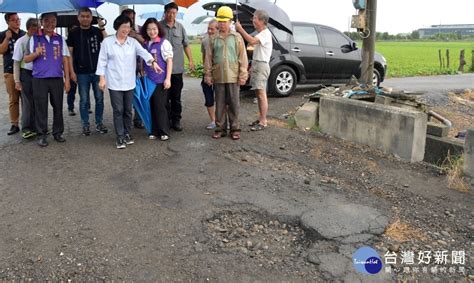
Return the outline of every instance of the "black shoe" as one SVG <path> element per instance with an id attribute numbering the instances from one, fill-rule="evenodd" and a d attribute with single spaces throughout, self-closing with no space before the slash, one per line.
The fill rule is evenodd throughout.
<path id="1" fill-rule="evenodd" d="M 88 108 L 88 113 L 91 114 L 93 113 L 93 111 L 89 109 Z"/>
<path id="2" fill-rule="evenodd" d="M 118 149 L 122 149 L 126 148 L 126 143 L 124 139 L 125 138 L 119 137 L 117 137 L 116 140 L 116 148 Z"/>
<path id="3" fill-rule="evenodd" d="M 85 126 L 84 128 L 83 126 L 83 130 L 82 135 L 87 136 L 89 136 L 91 133 L 89 126 Z"/>
<path id="4" fill-rule="evenodd" d="M 143 122 L 139 121 L 134 121 L 134 127 L 138 129 L 143 129 L 145 128 Z"/>
<path id="5" fill-rule="evenodd" d="M 174 129 L 175 131 L 179 131 L 178 132 L 183 130 L 183 128 L 180 123 L 180 121 L 176 121 L 172 123 L 172 129 Z"/>
<path id="6" fill-rule="evenodd" d="M 17 133 L 21 130 L 20 129 L 18 126 L 14 125 L 13 124 L 7 134 L 8 135 L 12 135 Z"/>
<path id="7" fill-rule="evenodd" d="M 108 132 L 108 129 L 102 124 L 98 124 L 96 127 L 96 131 L 102 134 L 104 134 Z"/>
<path id="8" fill-rule="evenodd" d="M 38 145 L 42 147 L 44 147 L 48 146 L 48 144 L 46 136 L 43 136 L 39 138 L 37 142 Z"/>
<path id="9" fill-rule="evenodd" d="M 68 110 L 69 116 L 75 116 L 76 114 L 74 110 L 73 109 L 69 109 L 71 110 Z"/>
<path id="10" fill-rule="evenodd" d="M 58 142 L 62 143 L 66 141 L 64 137 L 63 138 L 62 134 L 57 134 L 55 135 L 54 136 L 54 140 Z"/>
<path id="11" fill-rule="evenodd" d="M 126 134 L 124 138 L 124 140 L 127 146 L 128 145 L 134 144 L 134 141 L 131 135 L 130 134 Z"/>

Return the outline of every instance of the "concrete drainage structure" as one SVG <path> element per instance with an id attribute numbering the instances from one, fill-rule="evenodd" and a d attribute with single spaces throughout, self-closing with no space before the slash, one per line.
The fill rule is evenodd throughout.
<path id="1" fill-rule="evenodd" d="M 321 97 L 320 101 L 319 122 L 320 127 L 323 132 L 339 138 L 371 146 L 393 154 L 403 159 L 413 162 L 423 161 L 425 152 L 425 148 L 427 125 L 427 115 L 423 112 L 366 102 L 335 97 Z"/>

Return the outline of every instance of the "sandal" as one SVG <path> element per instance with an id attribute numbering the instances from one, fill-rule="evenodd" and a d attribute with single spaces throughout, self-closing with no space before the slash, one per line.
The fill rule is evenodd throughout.
<path id="1" fill-rule="evenodd" d="M 259 123 L 249 129 L 252 131 L 259 131 L 264 130 L 267 126 L 268 125 L 264 125 Z"/>
<path id="2" fill-rule="evenodd" d="M 261 122 L 259 120 L 255 120 L 255 121 L 249 124 L 249 126 L 253 127 L 254 126 L 255 126 Z"/>
<path id="3" fill-rule="evenodd" d="M 234 132 L 233 132 L 231 136 L 232 140 L 239 140 L 241 135 L 240 136 L 240 132 L 238 131 Z"/>
<path id="4" fill-rule="evenodd" d="M 222 137 L 222 132 L 216 131 L 215 131 L 212 136 L 213 139 L 218 139 Z"/>

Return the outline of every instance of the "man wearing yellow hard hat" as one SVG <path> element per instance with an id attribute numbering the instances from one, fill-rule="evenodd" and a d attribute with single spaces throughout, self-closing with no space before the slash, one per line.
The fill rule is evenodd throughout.
<path id="1" fill-rule="evenodd" d="M 205 72 L 205 82 L 210 85 L 214 85 L 216 109 L 216 128 L 212 138 L 217 139 L 227 135 L 227 129 L 224 128 L 225 121 L 226 105 L 230 124 L 230 132 L 232 140 L 239 140 L 241 131 L 239 118 L 240 100 L 240 86 L 246 83 L 248 76 L 248 60 L 243 39 L 241 35 L 230 28 L 233 17 L 233 12 L 231 8 L 227 6 L 221 6 L 217 12 L 216 19 L 218 22 L 219 33 L 212 37 L 206 51 L 204 70 Z"/>

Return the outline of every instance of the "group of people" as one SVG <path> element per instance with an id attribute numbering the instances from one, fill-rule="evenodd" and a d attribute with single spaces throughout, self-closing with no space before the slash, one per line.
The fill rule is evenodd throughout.
<path id="1" fill-rule="evenodd" d="M 149 139 L 169 140 L 170 128 L 176 131 L 183 131 L 181 123 L 182 113 L 181 92 L 183 87 L 184 55 L 188 58 L 190 70 L 195 68 L 186 32 L 182 24 L 176 21 L 178 6 L 173 1 L 165 6 L 164 20 L 159 21 L 154 18 L 148 18 L 140 29 L 134 24 L 135 12 L 130 9 L 124 10 L 113 22 L 115 34 L 107 37 L 103 21 L 99 20 L 98 27 L 92 26 L 92 11 L 88 8 L 81 8 L 78 12 L 79 26 L 70 31 L 66 40 L 55 32 L 57 17 L 55 13 L 42 14 L 39 22 L 32 18 L 28 19 L 25 32 L 20 29 L 20 19 L 16 13 L 8 13 L 4 16 L 9 28 L 0 34 L 0 51 L 4 58 L 4 76 L 8 94 L 11 125 L 8 135 L 20 132 L 19 121 L 20 92 L 22 109 L 21 122 L 22 137 L 26 139 L 37 136 L 37 145 L 48 146 L 48 99 L 53 109 L 53 120 L 52 135 L 55 141 L 64 143 L 63 93 L 69 91 L 72 83 L 77 84 L 79 92 L 79 105 L 83 133 L 86 137 L 91 134 L 89 118 L 90 110 L 90 93 L 91 87 L 95 101 L 95 130 L 103 135 L 109 131 L 103 123 L 104 103 L 104 90 L 108 88 L 113 112 L 113 121 L 116 137 L 116 147 L 120 149 L 134 143 L 131 133 L 132 123 L 138 128 L 141 123 L 136 110 L 134 119 L 132 105 L 137 76 L 142 76 L 156 85 L 150 100 L 151 128 L 148 134 Z M 229 7 L 223 6 L 217 12 L 216 20 L 209 22 L 208 37 L 203 41 L 202 48 L 205 73 L 202 85 L 211 122 L 207 128 L 214 129 L 213 138 L 217 139 L 227 134 L 229 129 L 232 139 L 240 139 L 239 102 L 239 87 L 247 82 L 248 61 L 244 40 L 255 46 L 252 64 L 251 83 L 258 97 L 260 116 L 251 126 L 251 130 L 263 130 L 266 126 L 266 112 L 268 108 L 265 89 L 269 73 L 268 64 L 272 48 L 271 34 L 267 28 L 268 16 L 265 11 L 256 11 L 252 22 L 259 34 L 250 36 L 237 21 L 234 32 L 231 28 L 233 13 Z"/>

